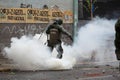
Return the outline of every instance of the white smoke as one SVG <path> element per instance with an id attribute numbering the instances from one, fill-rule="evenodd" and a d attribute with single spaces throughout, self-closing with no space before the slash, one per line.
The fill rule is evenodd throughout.
<path id="1" fill-rule="evenodd" d="M 22 36 L 20 39 L 16 38 L 12 38 L 11 41 L 11 46 L 4 49 L 8 58 L 13 60 L 15 64 L 19 65 L 16 67 L 22 70 L 49 70 L 68 69 L 72 69 L 73 67 L 76 63 L 76 61 L 80 62 L 85 61 L 89 61 L 100 62 L 104 63 L 110 61 L 116 61 L 116 57 L 114 51 L 114 33 L 115 35 L 114 27 L 116 20 L 113 20 L 101 19 L 97 17 L 88 23 L 84 26 L 81 27 L 78 32 L 78 36 L 75 39 L 75 43 L 74 41 L 73 46 L 69 46 L 63 45 L 64 52 L 63 54 L 63 58 L 61 59 L 57 59 L 56 56 L 57 53 L 55 49 L 54 49 L 52 54 L 49 50 L 49 48 L 43 43 L 46 43 L 46 35 L 44 34 L 43 33 L 41 37 L 39 36 L 41 35 L 37 34 L 32 38 L 30 38 L 26 36 Z"/>
<path id="2" fill-rule="evenodd" d="M 7 52 L 7 57 L 10 59 L 12 59 L 17 67 L 18 68 L 22 70 L 45 70 L 52 69 L 50 70 L 66 69 L 72 69 L 72 68 L 75 63 L 75 59 L 68 57 L 61 59 L 58 59 L 52 55 L 54 54 L 52 53 L 57 54 L 57 53 L 54 48 L 53 53 L 50 52 L 48 47 L 42 43 L 45 43 L 46 39 L 46 37 L 43 33 L 41 37 L 39 36 L 41 35 L 37 34 L 32 38 L 26 36 L 22 36 L 20 39 L 16 38 L 12 38 L 11 40 L 12 44 L 11 42 L 11 47 L 8 48 L 7 46 L 5 49 L 6 54 Z"/>
<path id="3" fill-rule="evenodd" d="M 115 36 L 113 35 L 115 35 L 115 31 L 114 28 L 116 20 L 108 20 L 104 18 L 102 18 L 102 19 L 98 17 L 95 18 L 87 24 L 80 29 L 78 33 L 78 35 L 76 39 L 76 44 L 75 42 L 74 47 L 75 49 L 73 50 L 77 52 L 76 56 L 77 55 L 79 54 L 85 58 L 81 60 L 85 60 L 84 59 L 86 60 L 87 58 L 90 62 L 90 60 L 92 61 L 104 63 L 107 62 L 105 63 L 109 62 L 116 61 L 116 56 L 114 50 L 115 50 L 114 43 Z M 80 57 L 79 55 L 78 57 Z"/>

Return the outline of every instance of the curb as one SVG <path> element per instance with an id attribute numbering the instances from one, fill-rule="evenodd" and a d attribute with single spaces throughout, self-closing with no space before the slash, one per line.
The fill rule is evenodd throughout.
<path id="1" fill-rule="evenodd" d="M 13 70 L 10 68 L 0 68 L 0 72 L 5 72 Z"/>
<path id="2" fill-rule="evenodd" d="M 14 64 L 9 64 L 3 63 L 5 64 L 1 64 L 0 67 L 0 72 L 7 72 L 12 71 L 16 68 L 14 68 Z"/>

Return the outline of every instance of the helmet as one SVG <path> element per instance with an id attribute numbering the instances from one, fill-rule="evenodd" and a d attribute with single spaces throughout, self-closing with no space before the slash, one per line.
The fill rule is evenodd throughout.
<path id="1" fill-rule="evenodd" d="M 63 24 L 63 20 L 61 19 L 55 19 L 54 22 L 54 24 L 59 24 L 59 25 Z"/>
<path id="2" fill-rule="evenodd" d="M 63 20 L 62 19 L 58 19 L 57 22 L 59 25 L 63 24 Z"/>

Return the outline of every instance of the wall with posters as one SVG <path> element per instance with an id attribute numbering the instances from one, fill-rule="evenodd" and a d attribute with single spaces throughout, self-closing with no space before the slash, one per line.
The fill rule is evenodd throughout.
<path id="1" fill-rule="evenodd" d="M 50 20 L 58 18 L 62 19 L 64 22 L 65 23 L 73 23 L 73 14 L 72 12 L 67 10 L 63 11 L 58 8 L 46 9 L 29 8 L 0 8 L 0 23 L 48 23 Z"/>
<path id="2" fill-rule="evenodd" d="M 31 8 L 0 8 L 0 50 L 2 50 L 2 48 L 9 45 L 11 41 L 10 39 L 13 37 L 17 37 L 19 38 L 23 35 L 30 35 L 28 34 L 34 35 L 34 34 L 43 32 L 48 24 L 50 20 L 54 19 L 59 18 L 63 19 L 64 23 L 64 25 L 63 25 L 66 30 L 72 34 L 73 33 L 72 29 L 73 31 L 73 15 L 72 11 L 68 10 L 63 11 L 58 8 L 59 7 L 53 7 L 55 8 L 47 9 Z M 63 41 L 68 43 L 69 45 L 70 43 L 69 37 L 68 40 L 66 36 L 62 37 Z"/>

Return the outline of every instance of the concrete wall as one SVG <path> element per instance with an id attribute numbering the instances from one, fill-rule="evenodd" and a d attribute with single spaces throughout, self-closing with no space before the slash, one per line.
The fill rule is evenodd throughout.
<path id="1" fill-rule="evenodd" d="M 23 35 L 30 35 L 28 34 L 34 35 L 34 34 L 43 32 L 46 27 L 48 24 L 44 24 L 40 23 L 42 24 L 36 23 L 38 24 L 26 23 L 0 23 L 0 50 L 4 48 L 5 46 L 9 46 L 10 45 L 10 41 L 12 37 L 18 37 L 19 38 Z M 64 28 L 72 34 L 73 32 L 73 24 L 64 24 L 64 26 L 63 24 Z M 70 39 L 66 36 L 64 35 L 62 38 L 63 41 L 68 43 L 69 45 L 71 43 Z"/>

